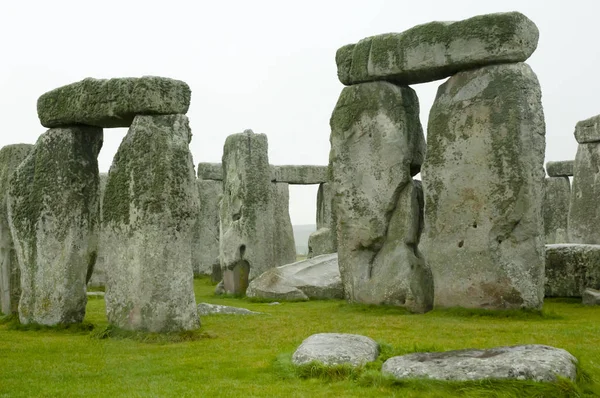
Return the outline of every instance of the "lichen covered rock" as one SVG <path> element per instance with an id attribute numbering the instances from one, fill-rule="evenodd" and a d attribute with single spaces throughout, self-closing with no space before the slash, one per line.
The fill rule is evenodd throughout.
<path id="1" fill-rule="evenodd" d="M 307 258 L 311 258 L 322 254 L 335 253 L 337 250 L 337 236 L 335 232 L 336 228 L 336 217 L 333 205 L 333 188 L 331 183 L 321 183 L 319 187 L 317 195 L 317 209 L 316 222 L 317 230 L 309 236 L 308 245 L 309 250 Z"/>
<path id="2" fill-rule="evenodd" d="M 198 275 L 211 275 L 215 267 L 220 268 L 219 253 L 219 208 L 223 190 L 221 181 L 198 179 L 196 183 L 199 197 L 199 206 L 198 218 L 195 229 L 193 241 L 193 265 L 194 273 Z"/>
<path id="3" fill-rule="evenodd" d="M 412 89 L 385 82 L 375 82 L 346 87 L 342 92 L 331 118 L 331 147 L 330 158 L 337 224 L 337 239 L 340 271 L 347 300 L 355 302 L 404 306 L 412 311 L 423 312 L 431 309 L 433 302 L 433 283 L 431 273 L 418 249 L 422 221 L 421 214 L 422 204 L 419 186 L 412 179 L 412 169 L 421 165 L 425 151 L 424 137 L 419 118 L 418 100 Z"/>
<path id="4" fill-rule="evenodd" d="M 348 85 L 371 81 L 384 80 L 404 85 L 427 82 L 444 78 L 462 71 L 492 64 L 519 62 L 526 61 L 537 47 L 539 32 L 534 23 L 521 13 L 511 12 L 476 16 L 462 21 L 454 22 L 432 22 L 416 26 L 402 33 L 389 33 L 366 38 L 355 44 L 346 45 L 337 51 L 336 58 L 339 79 L 343 84 Z"/>
<path id="5" fill-rule="evenodd" d="M 106 283 L 106 269 L 107 267 L 105 263 L 104 254 L 100 249 L 94 265 L 89 271 L 86 280 L 88 287 L 104 287 Z M 100 212 L 100 236 L 102 233 L 102 227 L 101 227 L 103 203 L 103 198 L 108 178 L 108 173 L 100 173 L 100 186 L 99 190 Z"/>
<path id="6" fill-rule="evenodd" d="M 596 289 L 600 289 L 600 245 L 574 244 L 553 244 L 546 245 L 545 278 L 545 293 L 546 297 L 581 297 L 586 288 Z"/>
<path id="7" fill-rule="evenodd" d="M 569 177 L 573 176 L 574 162 L 572 159 L 567 161 L 550 161 L 546 163 L 546 171 L 549 177 Z"/>
<path id="8" fill-rule="evenodd" d="M 20 271 L 17 257 L 8 221 L 7 196 L 10 178 L 17 168 L 27 156 L 34 145 L 26 144 L 17 144 L 3 147 L 0 151 L 0 312 L 5 314 L 18 313 L 18 305 L 21 293 L 20 280 Z"/>
<path id="9" fill-rule="evenodd" d="M 570 183 L 568 177 L 549 177 L 545 179 L 543 209 L 546 244 L 561 243 L 568 243 L 567 228 L 571 192 L 570 191 Z"/>
<path id="10" fill-rule="evenodd" d="M 99 178 L 97 158 L 103 142 L 102 128 L 82 127 L 52 128 L 39 137 L 34 147 L 12 176 L 8 194 L 8 219 L 21 272 L 21 296 L 19 304 L 19 319 L 23 324 L 34 323 L 48 325 L 75 323 L 83 321 L 87 301 L 86 292 L 86 276 L 96 260 L 99 222 Z"/>
<path id="11" fill-rule="evenodd" d="M 575 129 L 574 135 L 576 139 L 579 144 L 591 143 L 600 142 L 600 114 L 595 116 L 578 122 Z"/>
<path id="12" fill-rule="evenodd" d="M 292 362 L 296 365 L 308 364 L 312 362 L 319 362 L 327 366 L 340 365 L 349 365 L 355 367 L 362 366 L 368 363 L 376 360 L 379 354 L 379 345 L 372 339 L 365 336 L 353 334 L 331 333 L 319 333 L 310 336 L 304 340 L 292 356 Z"/>
<path id="13" fill-rule="evenodd" d="M 544 293 L 544 237 L 542 207 L 544 176 L 545 125 L 538 79 L 527 64 L 520 63 L 490 66 L 457 74 L 440 86 L 429 117 L 427 158 L 422 170 L 425 198 L 425 231 L 421 248 L 434 274 L 436 306 L 451 307 L 455 306 L 493 309 L 516 308 L 542 308 Z"/>
<path id="14" fill-rule="evenodd" d="M 307 165 L 282 165 L 280 166 L 271 166 L 271 180 L 274 182 L 280 182 L 292 184 L 306 185 L 311 184 L 319 184 L 327 181 L 328 170 L 327 166 Z"/>
<path id="15" fill-rule="evenodd" d="M 189 148 L 191 133 L 187 117 L 183 115 L 168 115 L 164 116 L 137 116 L 117 151 L 110 169 L 103 204 L 101 251 L 107 265 L 106 308 L 109 322 L 124 329 L 163 332 L 197 329 L 199 325 L 193 287 L 192 252 L 192 241 L 199 205 L 193 160 Z"/>
<path id="16" fill-rule="evenodd" d="M 568 214 L 568 234 L 569 242 L 573 243 L 592 244 L 600 244 L 600 206 L 598 206 L 598 197 L 600 197 L 600 181 L 597 177 L 597 173 L 600 167 L 600 142 L 579 144 L 574 164 L 569 213 Z"/>
<path id="17" fill-rule="evenodd" d="M 58 127 L 68 125 L 81 124 L 108 128 L 113 127 L 129 127 L 136 115 L 152 115 L 185 114 L 189 108 L 191 95 L 190 88 L 185 82 L 163 77 L 146 76 L 139 78 L 116 78 L 107 80 L 88 78 L 81 81 L 57 88 L 42 95 L 38 100 L 37 106 L 38 116 L 42 125 L 46 127 Z"/>

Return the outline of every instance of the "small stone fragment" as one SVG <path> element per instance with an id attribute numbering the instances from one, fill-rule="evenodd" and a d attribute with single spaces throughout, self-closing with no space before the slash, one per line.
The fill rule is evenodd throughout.
<path id="1" fill-rule="evenodd" d="M 151 115 L 186 114 L 190 104 L 191 92 L 189 87 L 185 82 L 168 78 L 151 76 L 145 76 L 140 78 L 116 78 L 107 80 L 88 78 L 81 81 L 57 88 L 44 94 L 38 99 L 37 106 L 38 116 L 42 125 L 48 128 L 73 125 L 87 125 L 107 128 L 116 127 L 129 127 L 136 115 Z"/>
<path id="2" fill-rule="evenodd" d="M 376 360 L 379 354 L 379 345 L 372 339 L 364 336 L 353 334 L 325 333 L 320 333 L 312 335 L 304 340 L 292 356 L 292 362 L 296 365 L 301 365 L 310 363 L 314 361 L 319 362 L 329 366 L 347 364 L 356 367 Z"/>
<path id="3" fill-rule="evenodd" d="M 217 314 L 230 315 L 253 315 L 262 314 L 262 313 L 249 310 L 248 309 L 229 306 L 212 304 L 208 303 L 199 303 L 197 306 L 198 316 L 211 315 Z"/>
<path id="4" fill-rule="evenodd" d="M 389 33 L 365 38 L 357 43 L 344 46 L 337 51 L 336 58 L 339 80 L 346 85 L 381 80 L 393 82 L 399 85 L 407 85 L 432 81 L 451 76 L 459 72 L 493 64 L 522 62 L 528 59 L 537 47 L 539 32 L 535 24 L 520 12 L 510 12 L 481 15 L 457 22 L 432 22 L 416 26 L 401 33 Z"/>
<path id="5" fill-rule="evenodd" d="M 391 375 L 397 379 L 422 379 L 464 381 L 492 379 L 529 380 L 540 382 L 555 382 L 559 376 L 575 381 L 577 374 L 577 359 L 566 350 L 543 345 L 522 345 L 481 350 L 474 349 L 440 352 L 417 353 L 389 358 L 382 366 L 382 373 Z"/>

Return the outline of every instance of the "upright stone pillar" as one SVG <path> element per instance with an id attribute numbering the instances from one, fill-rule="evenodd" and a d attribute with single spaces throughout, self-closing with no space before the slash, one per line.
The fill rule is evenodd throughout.
<path id="1" fill-rule="evenodd" d="M 20 284 L 20 270 L 8 221 L 7 214 L 7 194 L 9 186 L 9 181 L 13 173 L 26 157 L 32 149 L 33 145 L 25 144 L 17 144 L 3 147 L 0 151 L 0 312 L 7 314 L 17 313 L 21 291 Z"/>
<path id="2" fill-rule="evenodd" d="M 219 207 L 223 192 L 223 181 L 205 180 L 198 178 L 197 185 L 200 206 L 197 225 L 194 237 L 193 258 L 194 273 L 200 275 L 212 275 L 215 269 L 219 270 L 218 274 L 220 275 L 219 246 Z"/>
<path id="3" fill-rule="evenodd" d="M 600 244 L 600 207 L 597 200 L 600 196 L 600 181 L 598 177 L 600 166 L 600 114 L 589 119 L 578 122 L 575 129 L 575 138 L 579 144 L 573 168 L 573 176 L 570 205 L 568 220 L 568 235 L 571 243 L 594 244 Z"/>
<path id="4" fill-rule="evenodd" d="M 386 82 L 373 82 L 360 84 L 344 88 L 331 117 L 331 146 L 330 161 L 337 219 L 338 260 L 346 297 L 351 301 L 372 304 L 386 304 L 404 306 L 413 312 L 425 312 L 433 307 L 433 282 L 431 272 L 418 248 L 421 221 L 420 216 L 419 189 L 413 180 L 411 171 L 421 164 L 425 148 L 424 136 L 420 122 L 418 100 L 413 90 Z"/>
<path id="5" fill-rule="evenodd" d="M 571 192 L 570 191 L 570 183 L 568 177 L 546 177 L 544 187 L 544 200 L 543 204 L 544 224 L 546 244 L 567 243 L 568 241 L 567 230 L 568 216 Z"/>
<path id="6" fill-rule="evenodd" d="M 317 209 L 316 220 L 317 230 L 310 235 L 308 243 L 309 250 L 307 258 L 311 258 L 323 254 L 335 253 L 337 249 L 335 218 L 333 207 L 333 188 L 331 183 L 320 183 L 317 194 Z"/>
<path id="7" fill-rule="evenodd" d="M 124 329 L 163 332 L 195 329 L 199 327 L 193 287 L 192 252 L 192 240 L 199 207 L 193 160 L 188 146 L 192 136 L 187 116 L 178 114 L 159 116 L 136 116 L 116 154 L 110 169 L 103 204 L 103 227 L 101 250 L 107 267 L 106 308 L 109 322 Z"/>
<path id="8" fill-rule="evenodd" d="M 220 257 L 224 288 L 227 293 L 244 294 L 250 280 L 258 276 L 268 269 L 288 263 L 292 255 L 289 251 L 291 247 L 295 257 L 295 247 L 294 242 L 281 243 L 289 233 L 291 226 L 289 219 L 278 225 L 277 214 L 282 210 L 275 210 L 278 204 L 282 207 L 282 196 L 288 191 L 286 186 L 275 187 L 271 181 L 271 170 L 268 160 L 267 137 L 263 134 L 254 134 L 250 129 L 242 133 L 229 136 L 224 144 L 223 163 L 223 197 L 220 210 Z M 273 245 L 286 245 L 277 248 Z"/>
<path id="9" fill-rule="evenodd" d="M 98 253 L 95 264 L 89 271 L 90 271 L 86 278 L 88 287 L 104 287 L 106 283 L 106 265 L 103 251 L 99 250 Z M 108 173 L 100 173 L 100 187 L 99 191 L 100 211 L 100 229 L 99 234 L 102 235 L 102 227 L 101 227 L 103 203 L 103 198 L 108 178 Z"/>
<path id="10" fill-rule="evenodd" d="M 275 262 L 280 265 L 290 264 L 296 262 L 296 248 L 291 219 L 289 213 L 289 184 L 285 183 L 271 183 L 273 199 L 273 218 L 274 222 L 273 239 L 273 257 Z"/>
<path id="11" fill-rule="evenodd" d="M 86 277 L 96 258 L 99 217 L 99 178 L 97 157 L 103 142 L 102 128 L 78 126 L 74 127 L 52 128 L 40 136 L 34 147 L 11 177 L 8 197 L 8 219 L 21 272 L 21 296 L 19 304 L 19 319 L 23 324 L 34 323 L 49 325 L 75 323 L 83 321 L 87 301 L 86 292 Z"/>
<path id="12" fill-rule="evenodd" d="M 545 125 L 538 79 L 527 64 L 517 63 L 495 65 L 458 73 L 440 86 L 429 117 L 427 157 L 422 172 L 425 195 L 425 231 L 422 249 L 434 275 L 436 306 L 450 307 L 455 306 L 496 309 L 513 308 L 541 309 L 544 296 L 544 230 L 542 210 L 544 175 Z"/>

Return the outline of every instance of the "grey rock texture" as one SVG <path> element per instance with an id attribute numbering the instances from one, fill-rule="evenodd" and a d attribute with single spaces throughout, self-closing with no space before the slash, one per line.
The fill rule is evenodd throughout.
<path id="1" fill-rule="evenodd" d="M 106 272 L 107 266 L 105 262 L 104 255 L 102 251 L 98 249 L 98 253 L 95 264 L 89 271 L 86 279 L 88 287 L 100 287 L 105 286 L 106 282 Z M 100 236 L 102 233 L 102 227 L 101 227 L 103 203 L 103 198 L 108 178 L 108 173 L 100 173 L 100 187 L 99 191 L 100 209 Z"/>
<path id="2" fill-rule="evenodd" d="M 223 190 L 223 185 L 221 181 L 209 180 L 202 180 L 198 179 L 196 183 L 198 191 L 200 205 L 193 240 L 193 265 L 194 273 L 198 275 L 211 275 L 215 266 L 220 268 L 219 251 L 219 208 Z"/>
<path id="3" fill-rule="evenodd" d="M 582 121 L 579 121 L 576 125 L 574 136 L 579 144 L 600 142 L 600 114 L 590 118 Z"/>
<path id="4" fill-rule="evenodd" d="M 569 177 L 573 176 L 574 164 L 574 160 L 569 160 L 565 161 L 550 161 L 546 163 L 546 171 L 549 177 Z"/>
<path id="5" fill-rule="evenodd" d="M 379 354 L 379 345 L 373 340 L 365 336 L 350 334 L 326 333 L 320 333 L 312 335 L 304 340 L 292 356 L 292 362 L 297 365 L 307 364 L 314 361 L 322 363 L 329 366 L 334 365 L 348 364 L 354 366 L 361 366 L 369 362 L 375 361 Z"/>
<path id="6" fill-rule="evenodd" d="M 544 231 L 542 209 L 544 175 L 545 125 L 538 79 L 527 64 L 519 63 L 490 66 L 454 75 L 440 87 L 429 116 L 427 158 L 422 170 L 425 198 L 425 231 L 421 248 L 434 274 L 435 306 L 500 309 L 509 308 L 542 308 L 544 293 Z"/>
<path id="7" fill-rule="evenodd" d="M 48 325 L 75 323 L 83 321 L 87 301 L 86 292 L 86 278 L 96 259 L 98 243 L 99 217 L 99 176 L 97 158 L 103 142 L 103 132 L 99 127 L 74 127 L 50 129 L 39 137 L 34 147 L 10 178 L 7 202 L 8 208 L 8 218 L 21 273 L 21 295 L 19 305 L 19 319 L 22 324 L 34 323 Z"/>
<path id="8" fill-rule="evenodd" d="M 534 23 L 521 13 L 510 12 L 476 16 L 462 21 L 454 22 L 432 22 L 416 26 L 402 33 L 391 33 L 365 38 L 357 43 L 344 46 L 337 51 L 336 58 L 339 80 L 346 85 L 379 80 L 389 81 L 404 85 L 427 82 L 444 78 L 462 71 L 492 64 L 520 62 L 525 61 L 537 47 L 539 32 Z"/>
<path id="9" fill-rule="evenodd" d="M 572 244 L 555 244 L 546 246 L 545 277 L 545 293 L 546 297 L 581 297 L 586 288 L 600 289 L 600 245 Z"/>
<path id="10" fill-rule="evenodd" d="M 276 210 L 276 206 L 288 205 L 281 195 L 286 195 L 282 186 L 276 187 L 271 181 L 271 169 L 268 162 L 268 148 L 267 137 L 263 134 L 254 134 L 250 129 L 242 133 L 231 135 L 227 138 L 224 146 L 223 161 L 224 180 L 223 185 L 223 196 L 220 209 L 220 259 L 226 293 L 244 294 L 250 280 L 258 276 L 270 268 L 289 263 L 292 255 L 283 248 L 294 248 L 293 252 L 295 257 L 295 246 L 293 242 L 282 242 L 283 236 L 275 236 L 288 229 L 291 234 L 291 223 L 287 214 L 282 209 Z"/>
<path id="11" fill-rule="evenodd" d="M 286 301 L 292 301 L 314 299 L 342 299 L 344 295 L 338 264 L 338 254 L 328 254 L 270 269 L 250 282 L 246 293 L 248 297 L 256 297 Z"/>
<path id="12" fill-rule="evenodd" d="M 594 244 L 600 244 L 600 207 L 597 202 L 600 192 L 600 181 L 597 177 L 598 170 L 600 169 L 600 142 L 596 143 L 579 144 L 574 165 L 571 193 L 570 205 L 568 217 L 568 232 L 569 242 L 573 243 Z"/>
<path id="13" fill-rule="evenodd" d="M 412 89 L 385 82 L 376 82 L 344 87 L 331 118 L 331 141 L 330 164 L 335 195 L 334 205 L 337 219 L 337 237 L 340 271 L 347 300 L 355 302 L 403 306 L 414 312 L 425 312 L 433 307 L 433 283 L 431 272 L 418 248 L 422 222 L 421 214 L 422 204 L 419 186 L 412 180 L 411 170 L 421 164 L 425 150 L 424 136 L 419 119 L 419 107 L 417 97 Z"/>
<path id="14" fill-rule="evenodd" d="M 273 258 L 279 265 L 293 263 L 296 259 L 296 248 L 295 241 L 291 219 L 289 213 L 289 185 L 286 183 L 271 183 L 272 197 L 272 215 L 274 228 L 272 241 L 273 251 Z"/>
<path id="15" fill-rule="evenodd" d="M 443 380 L 464 381 L 490 379 L 530 380 L 538 382 L 555 382 L 559 376 L 575 381 L 577 373 L 576 367 L 577 359 L 566 350 L 543 345 L 522 345 L 520 346 L 501 347 L 482 350 L 473 349 L 442 352 L 418 353 L 394 357 L 387 360 L 382 367 L 382 373 L 391 375 L 398 379 L 406 379 L 423 378 L 437 380 Z"/>
<path id="16" fill-rule="evenodd" d="M 544 225 L 546 240 L 546 244 L 563 243 L 569 242 L 567 233 L 568 227 L 568 215 L 571 195 L 570 188 L 570 183 L 568 177 L 546 177 L 544 184 L 544 200 L 543 205 Z"/>
<path id="17" fill-rule="evenodd" d="M 271 180 L 274 182 L 282 182 L 292 184 L 306 185 L 315 184 L 320 184 L 328 181 L 328 166 L 302 165 L 282 165 L 280 166 L 271 166 Z"/>
<path id="18" fill-rule="evenodd" d="M 590 289 L 586 289 L 583 294 L 582 299 L 582 304 L 585 305 L 600 305 L 600 290 Z"/>
<path id="19" fill-rule="evenodd" d="M 199 180 L 208 180 L 223 181 L 223 171 L 221 163 L 199 163 L 197 169 L 197 176 Z"/>
<path id="20" fill-rule="evenodd" d="M 150 115 L 185 114 L 189 108 L 191 95 L 190 88 L 185 82 L 163 77 L 145 76 L 140 78 L 116 78 L 107 80 L 88 78 L 81 81 L 57 88 L 44 94 L 38 99 L 37 106 L 38 116 L 42 125 L 46 127 L 56 127 L 80 124 L 107 128 L 114 127 L 129 127 L 136 115 Z"/>
<path id="21" fill-rule="evenodd" d="M 26 144 L 7 145 L 0 150 L 0 313 L 9 314 L 18 313 L 18 305 L 21 293 L 20 283 L 20 269 L 12 237 L 8 220 L 7 197 L 10 179 L 17 168 L 27 156 L 34 145 Z"/>
<path id="22" fill-rule="evenodd" d="M 107 265 L 106 306 L 109 322 L 123 329 L 162 332 L 197 329 L 199 325 L 193 287 L 192 242 L 199 204 L 193 160 L 189 148 L 191 133 L 187 117 L 183 115 L 167 115 L 163 116 L 137 116 L 117 151 L 110 169 L 103 204 L 103 210 L 101 251 Z"/>
<path id="23" fill-rule="evenodd" d="M 313 232 L 309 237 L 308 246 L 309 247 L 308 258 L 324 254 L 333 253 L 337 251 L 337 234 L 335 233 L 336 227 L 336 217 L 333 205 L 333 185 L 330 183 L 321 183 L 319 187 L 317 195 L 317 210 L 316 221 L 317 231 Z"/>
<path id="24" fill-rule="evenodd" d="M 256 312 L 248 310 L 248 309 L 229 306 L 212 304 L 208 303 L 199 303 L 197 306 L 198 315 L 200 316 L 217 314 L 221 315 L 252 315 L 261 314 L 260 312 Z"/>

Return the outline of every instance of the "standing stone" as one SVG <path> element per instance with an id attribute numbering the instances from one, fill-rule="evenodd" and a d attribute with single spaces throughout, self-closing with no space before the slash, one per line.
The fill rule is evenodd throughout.
<path id="1" fill-rule="evenodd" d="M 272 198 L 273 210 L 273 219 L 274 223 L 273 238 L 273 258 L 277 266 L 296 262 L 296 248 L 291 219 L 289 213 L 289 184 L 285 183 L 271 183 L 273 199 Z"/>
<path id="2" fill-rule="evenodd" d="M 586 142 L 579 143 L 574 165 L 569 212 L 568 217 L 568 230 L 569 242 L 575 243 L 592 244 L 600 244 L 600 207 L 597 202 L 600 195 L 600 181 L 598 178 L 600 167 L 600 142 Z M 575 136 L 578 137 L 578 134 L 581 122 L 578 122 Z M 587 131 L 585 137 L 591 141 L 591 133 Z"/>
<path id="3" fill-rule="evenodd" d="M 199 197 L 199 212 L 194 235 L 193 246 L 193 267 L 195 275 L 211 275 L 216 267 L 220 269 L 219 254 L 219 208 L 223 190 L 223 186 L 222 181 L 208 180 L 204 180 L 198 179 L 196 183 Z"/>
<path id="4" fill-rule="evenodd" d="M 77 126 L 51 129 L 40 136 L 31 152 L 14 173 L 10 181 L 8 196 L 8 218 L 21 273 L 21 296 L 19 304 L 19 319 L 22 324 L 34 323 L 48 325 L 75 323 L 83 321 L 87 301 L 86 292 L 86 276 L 95 263 L 98 243 L 99 211 L 99 178 L 97 156 L 102 146 L 103 138 L 102 128 Z"/>
<path id="5" fill-rule="evenodd" d="M 521 13 L 509 12 L 476 16 L 462 21 L 452 22 L 432 22 L 416 26 L 402 33 L 389 33 L 365 38 L 357 43 L 344 46 L 337 51 L 336 58 L 339 80 L 346 85 L 379 80 L 385 80 L 405 85 L 442 79 L 458 72 L 493 64 L 526 61 L 537 47 L 539 32 L 534 23 Z"/>
<path id="6" fill-rule="evenodd" d="M 98 250 L 98 255 L 96 259 L 95 265 L 89 271 L 86 279 L 88 287 L 104 287 L 106 283 L 106 268 L 107 268 L 104 257 L 104 254 L 102 250 Z M 103 232 L 101 225 L 102 220 L 103 202 L 103 198 L 108 178 L 108 173 L 100 173 L 100 187 L 99 191 L 100 211 L 100 236 Z"/>
<path id="7" fill-rule="evenodd" d="M 427 158 L 422 170 L 425 195 L 425 233 L 422 248 L 434 274 L 436 306 L 449 307 L 454 306 L 497 309 L 510 308 L 542 308 L 544 293 L 544 230 L 542 212 L 544 175 L 545 125 L 538 80 L 528 65 L 519 63 L 486 67 L 457 74 L 440 86 L 429 117 Z"/>
<path id="8" fill-rule="evenodd" d="M 107 267 L 106 300 L 107 317 L 110 323 L 124 329 L 163 332 L 197 329 L 199 325 L 193 287 L 192 242 L 199 204 L 193 161 L 188 147 L 192 136 L 187 117 L 183 115 L 166 115 L 162 116 L 137 116 L 117 151 L 110 169 L 103 204 L 103 228 L 101 248 Z"/>
<path id="9" fill-rule="evenodd" d="M 582 297 L 585 288 L 600 289 L 600 245 L 578 244 L 553 244 L 546 245 L 545 278 L 545 297 Z"/>
<path id="10" fill-rule="evenodd" d="M 414 91 L 407 87 L 400 87 L 384 81 L 345 87 L 331 116 L 331 149 L 330 158 L 335 196 L 334 205 L 337 215 L 337 236 L 340 272 L 347 299 L 355 302 L 404 306 L 415 313 L 431 310 L 433 302 L 433 283 L 431 273 L 418 249 L 421 222 L 420 218 L 419 187 L 412 180 L 411 169 L 421 164 L 425 150 L 423 133 L 419 118 L 418 100 Z"/>
<path id="11" fill-rule="evenodd" d="M 223 167 L 223 197 L 220 210 L 220 257 L 225 293 L 244 294 L 250 281 L 269 269 L 289 262 L 289 258 L 275 258 L 274 242 L 279 242 L 279 237 L 274 236 L 278 227 L 274 207 L 282 201 L 277 200 L 271 180 L 271 170 L 268 160 L 268 148 L 267 137 L 263 134 L 255 134 L 250 130 L 231 135 L 226 139 L 222 161 Z"/>
<path id="12" fill-rule="evenodd" d="M 18 305 L 21 292 L 20 283 L 20 271 L 17 257 L 7 217 L 7 195 L 10 177 L 30 152 L 33 146 L 29 144 L 17 144 L 3 147 L 0 151 L 0 312 L 6 314 L 18 313 Z"/>
<path id="13" fill-rule="evenodd" d="M 545 179 L 545 189 L 543 207 L 545 235 L 547 244 L 562 243 L 568 242 L 567 231 L 568 216 L 571 192 L 570 191 L 570 183 L 568 177 L 549 177 Z"/>
<path id="14" fill-rule="evenodd" d="M 335 221 L 335 217 L 333 209 L 333 188 L 331 183 L 320 183 L 317 195 L 317 213 L 316 217 L 317 231 L 313 232 L 309 237 L 308 246 L 309 247 L 308 258 L 312 258 L 324 254 L 335 253 L 337 249 Z"/>

